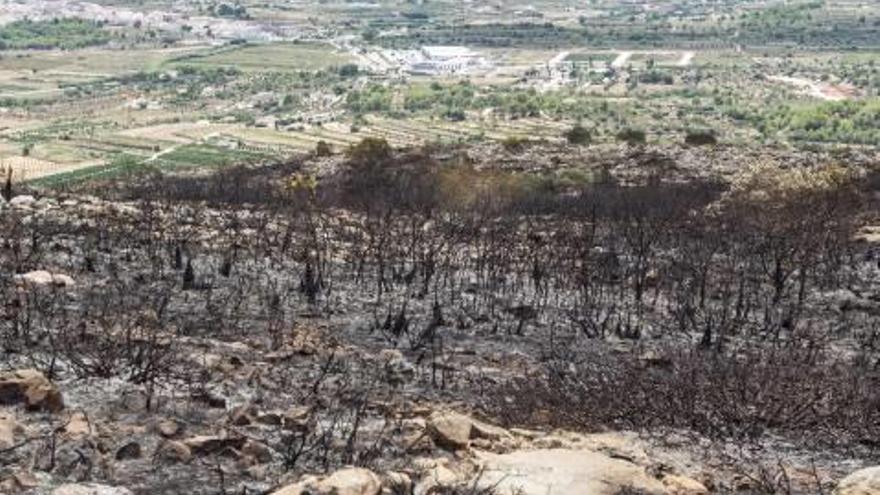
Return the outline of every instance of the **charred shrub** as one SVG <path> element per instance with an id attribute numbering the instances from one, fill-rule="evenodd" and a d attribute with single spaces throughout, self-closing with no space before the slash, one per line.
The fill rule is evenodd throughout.
<path id="1" fill-rule="evenodd" d="M 876 445 L 880 440 L 880 373 L 855 364 L 836 361 L 811 348 L 782 348 L 754 346 L 734 353 L 668 350 L 641 354 L 617 355 L 594 352 L 548 360 L 541 374 L 512 380 L 499 390 L 494 410 L 512 423 L 587 429 L 610 425 L 620 428 L 647 429 L 684 428 L 717 438 L 756 439 L 768 431 L 796 436 L 808 430 L 812 441 L 827 445 L 865 444 Z"/>

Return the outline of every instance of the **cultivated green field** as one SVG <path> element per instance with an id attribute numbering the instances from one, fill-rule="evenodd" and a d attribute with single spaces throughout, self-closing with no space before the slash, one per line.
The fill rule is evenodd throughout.
<path id="1" fill-rule="evenodd" d="M 347 54 L 337 51 L 330 45 L 314 43 L 301 44 L 297 43 L 272 43 L 226 48 L 199 53 L 179 58 L 172 66 L 186 65 L 201 67 L 232 67 L 244 71 L 308 71 L 324 69 L 351 63 L 353 59 Z"/>

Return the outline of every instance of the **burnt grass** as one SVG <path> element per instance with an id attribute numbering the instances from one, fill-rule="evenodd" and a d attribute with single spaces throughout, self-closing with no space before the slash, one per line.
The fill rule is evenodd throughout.
<path id="1" fill-rule="evenodd" d="M 622 184 L 612 176 L 561 188 L 518 172 L 486 170 L 436 160 L 431 154 L 394 152 L 375 143 L 353 150 L 339 171 L 314 182 L 300 162 L 257 168 L 235 167 L 201 175 L 150 175 L 58 192 L 36 191 L 37 206 L 0 210 L 0 332 L 4 369 L 34 367 L 63 384 L 69 403 L 117 423 L 109 445 L 87 444 L 65 452 L 51 452 L 54 424 L 48 419 L 41 438 L 0 462 L 0 470 L 28 455 L 71 461 L 40 464 L 54 475 L 120 480 L 138 491 L 167 491 L 261 493 L 300 473 L 328 471 L 349 464 L 387 469 L 403 466 L 418 448 L 407 438 L 407 419 L 437 404 L 456 404 L 504 426 L 579 430 L 630 429 L 650 434 L 684 431 L 712 441 L 756 445 L 782 441 L 827 462 L 842 458 L 876 459 L 880 436 L 880 276 L 879 247 L 854 239 L 859 228 L 877 220 L 877 172 L 850 173 L 831 186 L 742 195 L 730 181 L 704 178 L 669 183 L 655 176 Z M 192 434 L 234 432 L 270 445 L 276 454 L 258 471 L 222 454 L 183 465 L 151 457 L 109 471 L 77 460 L 86 452 L 105 451 L 159 418 L 174 418 Z M 230 413 L 287 410 L 294 404 L 303 411 L 296 428 L 249 428 L 229 420 Z M 12 276 L 33 270 L 67 273 L 77 281 L 74 288 L 21 288 Z"/>

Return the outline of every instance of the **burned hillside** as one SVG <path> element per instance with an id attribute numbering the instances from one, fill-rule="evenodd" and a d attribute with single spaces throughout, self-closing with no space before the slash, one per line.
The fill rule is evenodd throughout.
<path id="1" fill-rule="evenodd" d="M 0 206 L 0 336 L 0 492 L 74 494 L 71 482 L 104 493 L 329 493 L 348 482 L 354 493 L 510 493 L 508 472 L 540 473 L 542 464 L 529 453 L 554 452 L 559 464 L 589 462 L 605 474 L 577 472 L 572 483 L 598 483 L 595 493 L 830 493 L 847 474 L 877 462 L 880 439 L 880 237 L 880 169 L 871 157 L 803 153 L 800 160 L 716 152 L 721 169 L 690 173 L 694 148 L 600 150 L 603 159 L 563 156 L 548 166 L 522 157 L 567 153 L 537 146 L 520 150 L 458 146 L 398 150 L 369 137 L 343 155 L 300 158 L 280 165 L 232 167 L 204 173 L 159 171 L 54 191 L 13 184 Z M 554 486 L 535 473 L 536 487 Z"/>

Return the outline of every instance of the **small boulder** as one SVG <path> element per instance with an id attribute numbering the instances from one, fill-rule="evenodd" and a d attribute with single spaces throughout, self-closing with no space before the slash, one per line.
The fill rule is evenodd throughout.
<path id="1" fill-rule="evenodd" d="M 156 426 L 158 433 L 162 436 L 168 438 L 173 437 L 179 434 L 182 429 L 178 423 L 170 419 L 166 419 L 159 422 Z"/>
<path id="2" fill-rule="evenodd" d="M 168 441 L 160 444 L 156 451 L 155 456 L 158 459 L 162 461 L 174 463 L 188 463 L 193 457 L 191 449 L 183 443 L 178 441 Z"/>
<path id="3" fill-rule="evenodd" d="M 859 470 L 849 475 L 839 482 L 834 492 L 834 495 L 880 495 L 880 466 L 874 466 Z"/>
<path id="4" fill-rule="evenodd" d="M 436 444 L 442 447 L 455 450 L 468 447 L 471 440 L 482 439 L 490 443 L 505 439 L 511 439 L 512 435 L 505 429 L 482 422 L 465 415 L 450 411 L 434 412 L 429 418 L 427 424 L 427 430 Z"/>
<path id="5" fill-rule="evenodd" d="M 30 369 L 24 369 L 0 374 L 0 405 L 11 405 L 22 404 L 30 411 L 46 411 L 54 413 L 60 412 L 64 407 L 62 393 L 43 374 L 36 370 Z"/>
<path id="6" fill-rule="evenodd" d="M 461 449 L 467 447 L 471 438 L 473 423 L 469 417 L 455 412 L 436 412 L 430 416 L 427 426 L 429 433 L 437 444 L 443 447 L 453 449 Z"/>
<path id="7" fill-rule="evenodd" d="M 674 475 L 667 475 L 662 478 L 662 483 L 666 488 L 669 495 L 708 495 L 709 491 L 703 484 L 689 477 Z"/>

